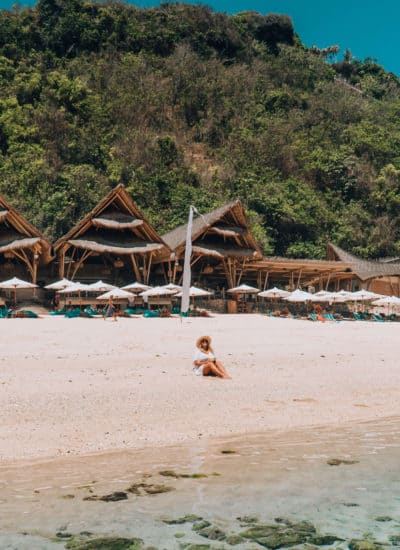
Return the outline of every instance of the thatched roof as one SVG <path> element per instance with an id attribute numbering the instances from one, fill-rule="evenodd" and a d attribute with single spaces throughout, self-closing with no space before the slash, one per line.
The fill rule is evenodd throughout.
<path id="1" fill-rule="evenodd" d="M 67 248 L 72 246 L 101 253 L 124 254 L 145 254 L 149 252 L 161 253 L 166 254 L 170 251 L 160 236 L 149 223 L 134 202 L 122 183 L 108 193 L 96 206 L 93 210 L 89 213 L 66 234 L 55 243 L 54 247 L 57 252 L 63 248 Z"/>
<path id="2" fill-rule="evenodd" d="M 377 261 L 361 259 L 331 243 L 328 243 L 327 248 L 327 252 L 328 258 L 342 261 L 348 263 L 350 266 L 353 273 L 362 281 L 366 281 L 366 280 L 379 277 L 400 276 L 400 262 L 387 262 L 380 260 Z"/>
<path id="3" fill-rule="evenodd" d="M 191 247 L 194 254 L 217 257 L 221 259 L 225 257 L 252 258 L 256 257 L 256 251 L 252 249 L 244 248 L 238 248 L 231 245 L 231 246 L 220 245 L 216 246 L 212 244 L 204 243 L 206 244 L 195 244 Z"/>
<path id="4" fill-rule="evenodd" d="M 200 247 L 204 247 L 204 244 L 196 241 L 206 234 L 216 234 L 222 237 L 235 239 L 220 252 L 223 256 L 231 256 L 247 257 L 250 249 L 251 257 L 261 257 L 261 252 L 258 245 L 251 232 L 244 209 L 240 201 L 236 200 L 220 207 L 204 215 L 195 217 L 192 229 L 192 242 Z M 186 242 L 187 224 L 184 224 L 163 235 L 163 239 L 172 250 L 177 254 L 181 254 L 185 247 Z M 220 245 L 213 247 L 218 249 L 222 247 Z M 242 249 L 243 254 L 239 254 Z"/>
<path id="5" fill-rule="evenodd" d="M 97 241 L 81 239 L 68 240 L 68 243 L 76 247 L 101 253 L 109 253 L 122 255 L 140 253 L 145 253 L 159 250 L 163 248 L 162 243 L 146 243 L 145 241 L 137 242 L 125 243 L 107 242 L 103 239 Z"/>
<path id="6" fill-rule="evenodd" d="M 92 219 L 92 224 L 96 227 L 101 227 L 111 229 L 131 229 L 138 226 L 143 224 L 143 220 L 135 217 L 117 212 L 109 212 L 109 213 Z"/>
<path id="7" fill-rule="evenodd" d="M 47 263 L 51 260 L 50 249 L 50 244 L 39 231 L 26 220 L 22 214 L 15 209 L 4 197 L 0 195 L 0 253 L 16 251 L 24 249 L 36 250 L 40 255 L 39 263 Z"/>
<path id="8" fill-rule="evenodd" d="M 9 252 L 9 251 L 18 250 L 26 248 L 30 248 L 41 241 L 39 237 L 25 238 L 15 239 L 11 240 L 2 238 L 0 233 L 0 253 Z"/>

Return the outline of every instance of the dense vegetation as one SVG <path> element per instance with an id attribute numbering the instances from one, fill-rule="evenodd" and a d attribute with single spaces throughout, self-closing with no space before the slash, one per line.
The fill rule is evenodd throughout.
<path id="1" fill-rule="evenodd" d="M 348 51 L 340 63 L 327 63 L 338 48 L 308 49 L 301 44 L 288 17 L 247 12 L 229 17 L 201 6 L 167 3 L 156 9 L 140 9 L 120 3 L 97 3 L 80 0 L 40 0 L 34 9 L 0 10 L 0 191 L 51 239 L 58 237 L 91 208 L 115 184 L 122 182 L 161 233 L 185 221 L 190 202 L 203 212 L 236 196 L 246 204 L 255 233 L 267 253 L 303 257 L 324 257 L 327 239 L 369 258 L 400 253 L 400 82 L 395 75 L 386 73 L 374 60 L 356 61 Z"/>

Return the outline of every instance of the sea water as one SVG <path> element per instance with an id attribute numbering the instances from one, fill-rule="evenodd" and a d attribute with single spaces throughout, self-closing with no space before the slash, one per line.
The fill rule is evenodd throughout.
<path id="1" fill-rule="evenodd" d="M 201 516 L 228 534 L 240 533 L 244 528 L 239 517 L 256 515 L 261 523 L 274 522 L 275 518 L 312 522 L 319 532 L 334 534 L 346 540 L 371 538 L 396 548 L 390 537 L 400 535 L 400 418 L 390 418 L 383 421 L 336 428 L 314 428 L 290 433 L 278 432 L 243 435 L 227 439 L 206 440 L 205 435 L 193 444 L 176 447 L 152 449 L 11 465 L 0 466 L 0 548 L 23 550 L 63 548 L 70 535 L 140 537 L 148 547 L 177 549 L 187 544 L 209 544 L 211 548 L 230 547 L 222 542 L 207 540 L 192 530 L 193 524 L 169 525 L 163 522 L 190 514 Z M 174 489 L 169 492 L 148 495 L 140 488 L 140 496 L 128 492 L 128 499 L 117 502 L 106 502 L 86 499 L 125 490 L 133 483 L 155 484 Z M 234 548 L 256 548 L 258 544 L 246 542 Z M 332 458 L 348 461 L 335 466 L 327 464 Z M 347 549 L 347 542 L 333 545 Z M 169 477 L 185 474 L 193 477 Z M 159 474 L 169 470 L 168 477 Z M 388 521 L 378 521 L 384 516 Z"/>

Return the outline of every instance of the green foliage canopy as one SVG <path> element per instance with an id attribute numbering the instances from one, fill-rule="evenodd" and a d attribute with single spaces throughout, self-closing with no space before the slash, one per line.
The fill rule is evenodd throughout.
<path id="1" fill-rule="evenodd" d="M 337 46 L 320 50 L 302 45 L 288 16 L 247 12 L 232 16 L 213 12 L 209 7 L 169 2 L 146 10 L 120 3 L 79 0 L 40 0 L 36 7 L 0 11 L 0 190 L 53 240 L 64 233 L 114 185 L 122 181 L 161 233 L 185 221 L 189 203 L 204 212 L 236 197 L 245 203 L 255 235 L 267 254 L 324 258 L 327 239 L 365 257 L 400 254 L 400 84 L 397 76 L 385 72 L 373 59 L 355 60 L 348 51 L 341 62 L 329 64 L 326 59 L 339 51 Z"/>

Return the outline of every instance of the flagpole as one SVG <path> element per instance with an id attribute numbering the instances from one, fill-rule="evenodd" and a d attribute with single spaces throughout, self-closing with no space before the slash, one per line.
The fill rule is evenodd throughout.
<path id="1" fill-rule="evenodd" d="M 185 253 L 184 262 L 182 291 L 181 306 L 181 314 L 187 313 L 190 303 L 190 299 L 191 271 L 192 238 L 193 215 L 194 211 L 194 207 L 190 205 L 189 211 L 189 215 L 187 228 L 186 241 Z"/>

